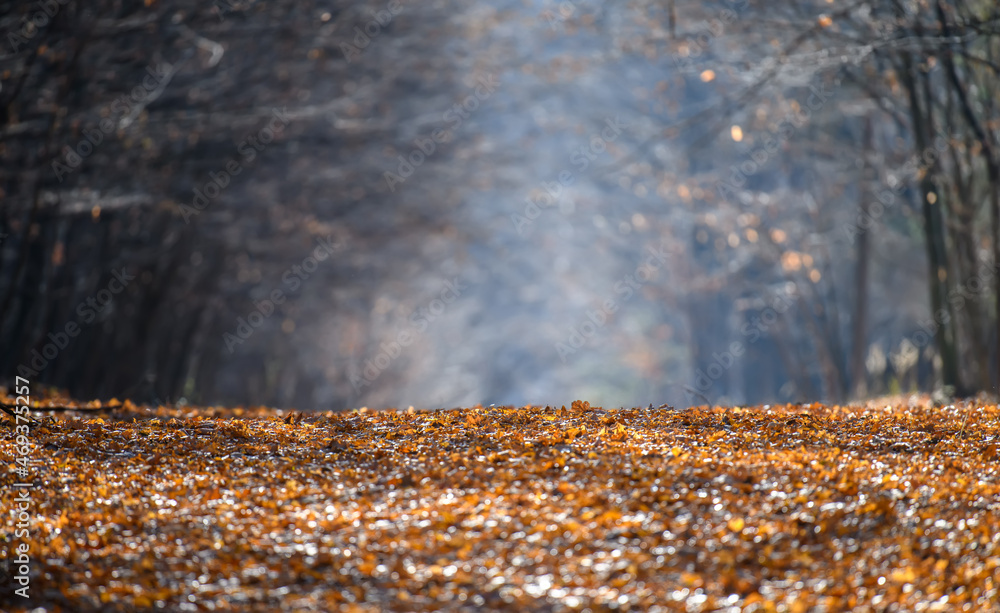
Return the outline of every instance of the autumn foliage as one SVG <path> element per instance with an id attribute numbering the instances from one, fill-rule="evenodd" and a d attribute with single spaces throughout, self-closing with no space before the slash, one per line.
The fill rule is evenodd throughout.
<path id="1" fill-rule="evenodd" d="M 855 407 L 814 405 L 723 408 L 606 410 L 579 401 L 568 407 L 493 407 L 431 412 L 398 411 L 303 414 L 266 410 L 88 405 L 99 414 L 34 412 L 41 422 L 33 426 L 33 598 L 26 604 L 4 592 L 0 597 L 3 610 L 94 611 L 542 610 L 547 611 L 1000 611 L 1000 410 L 968 401 L 944 407 L 903 400 Z M 0 429 L 0 458 L 12 466 L 13 429 Z M 13 543 L 10 521 L 0 527 L 0 536 Z M 16 477 L 9 471 L 1 477 L 7 490 Z"/>

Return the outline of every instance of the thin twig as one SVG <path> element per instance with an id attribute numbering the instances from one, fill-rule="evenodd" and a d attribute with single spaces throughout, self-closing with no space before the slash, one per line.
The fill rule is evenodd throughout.
<path id="1" fill-rule="evenodd" d="M 65 406 L 47 407 L 29 407 L 31 412 L 47 411 L 50 412 L 68 412 L 72 411 L 93 412 L 112 411 L 122 407 L 118 406 L 100 407 L 69 407 Z M 9 414 L 15 415 L 11 410 L 23 405 L 18 405 L 0 404 L 0 408 Z"/>
<path id="2" fill-rule="evenodd" d="M 701 398 L 711 407 L 714 405 L 708 397 L 687 385 L 682 385 L 683 389 L 688 392 Z"/>
<path id="3" fill-rule="evenodd" d="M 966 413 L 965 419 L 963 421 L 962 427 L 960 431 L 959 436 L 960 438 L 964 438 L 964 432 L 969 416 L 971 412 L 971 407 Z"/>
<path id="4" fill-rule="evenodd" d="M 18 406 L 25 406 L 23 405 L 0 405 L 0 409 L 2 410 L 13 418 L 14 418 L 15 422 L 19 419 L 27 419 L 34 423 L 39 423 L 38 421 L 29 415 L 23 415 L 14 411 Z"/>

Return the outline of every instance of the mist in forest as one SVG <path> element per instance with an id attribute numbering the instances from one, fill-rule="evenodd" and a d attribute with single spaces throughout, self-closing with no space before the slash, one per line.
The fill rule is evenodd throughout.
<path id="1" fill-rule="evenodd" d="M 580 398 L 605 407 L 833 401 L 920 390 L 964 394 L 995 388 L 997 364 L 997 228 L 1000 151 L 997 8 L 993 3 L 939 2 L 930 10 L 888 1 L 845 7 L 824 2 L 572 2 L 248 1 L 121 3 L 0 3 L 0 322 L 0 383 L 18 375 L 86 397 L 327 409 L 562 404 Z"/>

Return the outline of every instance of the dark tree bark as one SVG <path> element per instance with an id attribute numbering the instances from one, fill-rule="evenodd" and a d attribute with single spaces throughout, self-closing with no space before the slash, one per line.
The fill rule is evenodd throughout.
<path id="1" fill-rule="evenodd" d="M 851 385 L 851 395 L 856 398 L 864 398 L 867 392 L 865 361 L 867 346 L 869 266 L 869 232 L 861 232 L 857 238 L 855 257 L 854 304 L 854 314 L 852 318 Z M 867 117 L 863 120 L 862 155 L 865 164 L 860 171 L 860 180 L 858 190 L 859 201 L 858 208 L 859 219 L 867 219 L 869 215 L 869 199 L 871 195 L 869 184 L 871 177 L 871 158 L 873 146 L 873 127 L 871 118 Z"/>

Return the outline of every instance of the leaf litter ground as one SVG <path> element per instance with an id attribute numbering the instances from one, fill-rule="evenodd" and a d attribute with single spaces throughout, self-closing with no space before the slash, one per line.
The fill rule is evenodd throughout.
<path id="1" fill-rule="evenodd" d="M 1000 410 L 970 401 L 939 408 L 917 398 L 852 407 L 811 405 L 722 408 L 605 410 L 577 401 L 570 407 L 492 407 L 429 412 L 400 411 L 300 414 L 262 409 L 167 408 L 115 403 L 99 416 L 63 412 L 32 426 L 31 600 L 0 594 L 3 610 L 90 611 L 415 611 L 419 610 L 600 611 L 1000 611 Z M 15 480 L 14 428 L 4 425 L 0 455 L 10 469 L 2 478 L 8 494 Z M 17 542 L 11 516 L 0 529 L 6 557 Z"/>

